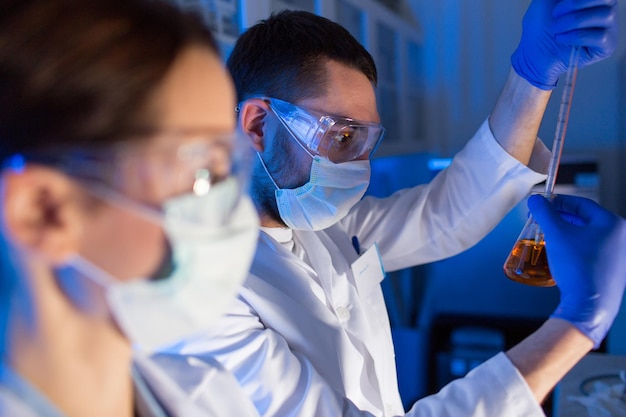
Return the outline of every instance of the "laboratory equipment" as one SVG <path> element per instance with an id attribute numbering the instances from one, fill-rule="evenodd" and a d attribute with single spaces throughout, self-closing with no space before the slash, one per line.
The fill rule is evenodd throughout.
<path id="1" fill-rule="evenodd" d="M 554 286 L 555 282 L 552 277 L 548 263 L 543 232 L 532 216 L 530 216 L 505 262 L 503 268 L 505 275 L 512 280 L 529 285 L 545 287 Z M 552 197 L 557 174 L 563 148 L 563 144 L 567 128 L 578 67 L 578 62 L 580 50 L 576 45 L 571 52 L 562 95 L 552 151 L 552 157 L 549 166 L 544 195 L 547 199 Z"/>
<path id="2" fill-rule="evenodd" d="M 507 259 L 504 265 L 504 272 L 507 277 L 517 282 L 529 285 L 538 286 L 554 286 L 555 282 L 552 277 L 548 265 L 543 232 L 532 216 L 530 216 Z"/>

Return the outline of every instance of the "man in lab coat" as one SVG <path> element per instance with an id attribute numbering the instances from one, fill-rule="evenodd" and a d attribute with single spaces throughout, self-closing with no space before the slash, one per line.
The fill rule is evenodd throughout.
<path id="1" fill-rule="evenodd" d="M 384 273 L 449 257 L 468 248 L 480 240 L 543 178 L 550 153 L 536 135 L 555 81 L 565 72 L 572 45 L 582 45 L 581 67 L 610 56 L 616 45 L 616 0 L 561 1 L 534 0 L 525 15 L 522 39 L 512 58 L 512 70 L 492 113 L 446 170 L 428 184 L 398 192 L 386 199 L 362 198 L 369 182 L 369 157 L 383 136 L 375 99 L 376 70 L 370 55 L 345 29 L 325 19 L 305 12 L 283 12 L 257 24 L 240 37 L 228 61 L 238 92 L 239 123 L 259 156 L 254 167 L 252 193 L 263 227 L 251 273 L 235 304 L 213 333 L 183 343 L 178 351 L 190 354 L 209 352 L 233 372 L 263 416 L 403 415 L 404 411 L 398 391 L 391 334 L 380 284 Z M 539 403 L 567 370 L 605 335 L 581 331 L 574 314 L 563 315 L 558 312 L 541 329 L 521 345 L 486 362 L 467 377 L 448 386 L 438 396 L 419 401 L 409 413 L 413 415 L 459 416 L 464 415 L 543 415 Z M 612 317 L 600 318 L 607 302 L 613 308 L 621 302 L 604 294 L 587 319 L 610 325 Z M 571 299 L 571 285 L 562 282 L 563 300 Z M 574 312 L 587 306 L 576 304 Z"/>

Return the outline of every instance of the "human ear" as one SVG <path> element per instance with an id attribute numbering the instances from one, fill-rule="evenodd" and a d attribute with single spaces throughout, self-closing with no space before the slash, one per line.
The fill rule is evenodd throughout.
<path id="1" fill-rule="evenodd" d="M 269 106 L 264 100 L 257 98 L 253 98 L 245 101 L 241 106 L 239 112 L 239 119 L 241 130 L 251 139 L 253 148 L 258 152 L 263 152 L 264 148 L 264 142 L 266 123 L 265 119 L 269 110 L 270 112 Z"/>
<path id="2" fill-rule="evenodd" d="M 17 247 L 37 253 L 55 265 L 63 264 L 67 258 L 78 251 L 80 232 L 80 217 L 77 208 L 76 187 L 68 177 L 50 168 L 28 164 L 18 171 L 6 170 L 1 175 L 3 193 L 1 219 L 6 228 L 8 240 Z"/>

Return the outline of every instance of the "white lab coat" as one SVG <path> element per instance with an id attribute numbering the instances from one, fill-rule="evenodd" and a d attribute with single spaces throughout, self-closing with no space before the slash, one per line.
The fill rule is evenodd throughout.
<path id="1" fill-rule="evenodd" d="M 404 414 L 398 390 L 391 333 L 379 277 L 355 278 L 350 266 L 358 257 L 351 238 L 357 236 L 363 250 L 377 243 L 385 270 L 390 271 L 434 261 L 457 254 L 479 241 L 545 176 L 532 171 L 510 156 L 498 145 L 485 121 L 475 136 L 455 158 L 452 164 L 429 184 L 401 191 L 385 199 L 367 197 L 357 204 L 343 220 L 327 229 L 317 232 L 293 231 L 294 250 L 288 249 L 292 231 L 278 228 L 261 234 L 251 272 L 237 301 L 210 334 L 186 341 L 180 351 L 186 354 L 210 353 L 235 375 L 263 416 L 353 416 L 362 415 L 391 416 Z M 419 401 L 408 414 L 418 416 L 527 416 L 543 414 L 524 381 L 505 355 L 501 354 L 475 370 L 470 376 L 451 385 L 436 396 Z"/>
<path id="2" fill-rule="evenodd" d="M 234 376 L 208 355 L 198 355 L 193 357 L 163 353 L 150 356 L 136 354 L 134 358 L 133 375 L 135 382 L 135 390 L 140 417 L 159 417 L 163 416 L 178 417 L 259 417 L 253 404 L 243 391 Z"/>
<path id="3" fill-rule="evenodd" d="M 189 357 L 178 355 L 159 354 L 149 357 L 138 353 L 133 362 L 133 375 L 137 416 L 145 417 L 258 417 L 255 407 L 245 394 L 231 373 L 209 357 Z M 46 397 L 18 375 L 5 367 L 0 370 L 0 417 L 65 417 Z"/>

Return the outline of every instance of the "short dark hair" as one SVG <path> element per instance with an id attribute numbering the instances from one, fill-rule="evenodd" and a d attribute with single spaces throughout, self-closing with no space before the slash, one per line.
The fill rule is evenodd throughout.
<path id="1" fill-rule="evenodd" d="M 128 130 L 154 116 L 147 107 L 149 96 L 163 79 L 178 55 L 188 46 L 199 45 L 218 53 L 215 41 L 200 19 L 164 2 L 153 0 L 3 0 L 0 4 L 0 162 L 12 154 L 52 148 L 105 146 L 112 142 L 123 139 Z"/>
<path id="2" fill-rule="evenodd" d="M 293 102 L 322 95 L 326 84 L 325 64 L 328 59 L 337 61 L 362 72 L 375 85 L 377 81 L 377 73 L 374 61 L 365 48 L 342 26 L 323 17 L 304 11 L 284 10 L 254 25 L 240 36 L 227 62 L 227 66 L 234 81 L 239 102 L 253 96 L 265 95 Z"/>

